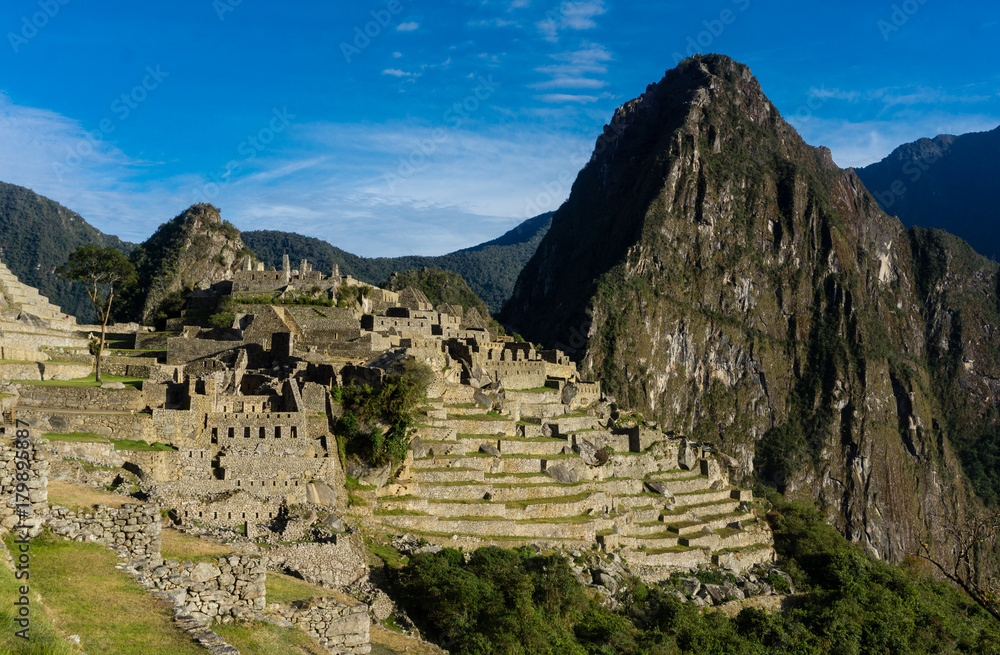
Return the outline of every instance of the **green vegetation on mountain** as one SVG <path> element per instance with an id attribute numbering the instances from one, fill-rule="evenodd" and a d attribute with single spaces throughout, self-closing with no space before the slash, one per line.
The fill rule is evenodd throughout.
<path id="1" fill-rule="evenodd" d="M 329 274 L 335 264 L 339 267 L 342 275 L 350 275 L 369 284 L 381 284 L 393 273 L 425 268 L 437 268 L 459 274 L 480 299 L 484 301 L 492 313 L 498 312 L 510 295 L 517 277 L 524 265 L 534 253 L 549 227 L 552 216 L 551 212 L 528 220 L 495 240 L 438 257 L 410 256 L 391 258 L 362 258 L 335 247 L 322 240 L 291 233 L 274 231 L 252 231 L 242 233 L 244 243 L 269 267 L 280 268 L 283 255 L 288 254 L 293 262 L 308 258 L 315 270 Z"/>
<path id="2" fill-rule="evenodd" d="M 508 552 L 494 547 L 479 549 L 467 557 L 449 548 L 435 554 L 416 554 L 397 574 L 396 597 L 425 634 L 458 655 L 526 654 L 615 655 L 663 655 L 684 653 L 742 655 L 779 653 L 857 655 L 893 653 L 1000 653 L 1000 626 L 981 608 L 951 586 L 934 581 L 913 564 L 896 567 L 870 557 L 826 524 L 823 513 L 806 503 L 787 503 L 775 494 L 775 510 L 768 514 L 783 569 L 791 573 L 797 593 L 784 613 L 770 613 L 754 608 L 742 609 L 735 618 L 683 602 L 669 592 L 669 584 L 651 587 L 633 580 L 627 598 L 618 611 L 609 610 L 587 595 L 563 557 L 538 555 L 528 548 Z"/>
<path id="3" fill-rule="evenodd" d="M 82 323 L 91 323 L 96 320 L 90 300 L 82 287 L 56 275 L 54 270 L 66 262 L 70 252 L 83 245 L 109 246 L 128 254 L 134 246 L 115 237 L 103 234 L 74 212 L 51 200 L 35 193 L 29 189 L 0 182 L 0 259 L 23 283 L 36 288 L 67 313 L 76 316 Z"/>
<path id="4" fill-rule="evenodd" d="M 413 287 L 423 292 L 431 303 L 436 307 L 442 304 L 461 306 L 464 311 L 475 308 L 481 316 L 488 317 L 490 313 L 486 305 L 470 288 L 460 274 L 440 269 L 422 268 L 399 273 L 392 274 L 382 287 L 392 291 L 401 291 L 408 287 Z"/>
<path id="5" fill-rule="evenodd" d="M 404 459 L 415 430 L 414 412 L 426 399 L 427 388 L 434 378 L 434 373 L 427 365 L 410 359 L 389 375 L 377 389 L 369 385 L 350 384 L 336 390 L 336 398 L 341 401 L 344 411 L 336 426 L 336 433 L 342 448 L 342 457 L 357 456 L 377 466 L 397 465 Z"/>

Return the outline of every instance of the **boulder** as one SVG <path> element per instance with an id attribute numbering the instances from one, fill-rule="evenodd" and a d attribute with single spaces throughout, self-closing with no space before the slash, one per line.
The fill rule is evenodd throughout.
<path id="1" fill-rule="evenodd" d="M 479 452 L 493 456 L 498 458 L 501 456 L 500 452 L 497 447 L 492 444 L 488 443 L 484 443 L 480 445 Z"/>
<path id="2" fill-rule="evenodd" d="M 199 562 L 192 570 L 190 574 L 191 579 L 197 583 L 205 583 L 220 576 L 220 571 L 217 566 L 207 562 Z"/>
<path id="3" fill-rule="evenodd" d="M 562 403 L 567 406 L 572 405 L 573 400 L 579 395 L 579 387 L 574 383 L 569 383 L 564 386 L 562 391 L 561 398 Z"/>
<path id="4" fill-rule="evenodd" d="M 645 486 L 651 491 L 667 498 L 672 503 L 676 501 L 674 496 L 665 483 L 657 481 L 645 481 Z"/>
<path id="5" fill-rule="evenodd" d="M 106 382 L 101 385 L 101 389 L 116 390 L 122 390 L 126 389 L 126 385 L 121 382 Z"/>
<path id="6" fill-rule="evenodd" d="M 582 439 L 577 439 L 573 447 L 574 451 L 580 455 L 581 459 L 589 466 L 596 466 L 600 464 L 597 456 L 598 450 L 596 446 L 588 440 Z"/>
<path id="7" fill-rule="evenodd" d="M 329 485 L 322 481 L 318 480 L 308 484 L 306 490 L 307 502 L 314 505 L 327 506 L 331 507 L 336 505 L 337 495 L 334 489 Z"/>
<path id="8" fill-rule="evenodd" d="M 574 484 L 579 481 L 579 478 L 575 471 L 568 467 L 562 464 L 558 464 L 547 468 L 546 473 L 558 482 L 565 484 Z"/>
<path id="9" fill-rule="evenodd" d="M 692 470 L 697 466 L 698 458 L 698 453 L 691 443 L 686 440 L 684 440 L 678 452 L 678 464 L 681 469 L 686 470 Z"/>
<path id="10" fill-rule="evenodd" d="M 492 398 L 481 390 L 477 390 L 474 394 L 473 400 L 487 411 L 493 411 L 495 403 Z"/>

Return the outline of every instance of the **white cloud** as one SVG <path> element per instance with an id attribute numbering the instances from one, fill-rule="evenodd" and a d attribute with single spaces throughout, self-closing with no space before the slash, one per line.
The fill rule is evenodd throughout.
<path id="1" fill-rule="evenodd" d="M 564 1 L 557 10 L 548 12 L 543 20 L 535 25 L 543 35 L 545 39 L 554 42 L 558 41 L 559 33 L 565 30 L 574 30 L 578 31 L 594 29 L 597 25 L 595 17 L 602 15 L 606 12 L 603 0 L 585 0 L 577 2 Z"/>
<path id="2" fill-rule="evenodd" d="M 416 22 L 405 22 L 407 23 L 402 23 L 396 27 L 396 31 L 403 32 L 408 32 L 417 30 L 419 28 L 419 24 Z"/>
<path id="3" fill-rule="evenodd" d="M 393 52 L 392 54 L 393 58 L 402 58 L 403 56 L 404 55 L 400 52 Z"/>
<path id="4" fill-rule="evenodd" d="M 401 78 L 406 77 L 413 77 L 416 76 L 412 73 L 400 70 L 401 69 L 390 69 L 382 70 L 382 74 Z"/>

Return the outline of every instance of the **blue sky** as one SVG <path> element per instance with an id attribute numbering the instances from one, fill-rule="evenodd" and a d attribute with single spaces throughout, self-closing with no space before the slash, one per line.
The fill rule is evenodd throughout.
<path id="1" fill-rule="evenodd" d="M 721 51 L 749 65 L 774 103 L 811 144 L 830 146 L 840 166 L 863 165 L 881 159 L 899 144 L 924 136 L 987 130 L 1000 125 L 1000 10 L 995 3 L 922 0 L 821 3 L 774 0 L 711 0 L 703 2 L 588 0 L 391 0 L 344 2 L 237 0 L 179 0 L 154 3 L 116 0 L 5 0 L 0 18 L 0 180 L 33 188 L 79 212 L 99 229 L 137 242 L 194 202 L 211 201 L 241 230 L 280 229 L 315 236 L 360 255 L 440 254 L 488 240 L 538 212 L 557 209 L 615 108 L 643 92 L 684 54 Z"/>

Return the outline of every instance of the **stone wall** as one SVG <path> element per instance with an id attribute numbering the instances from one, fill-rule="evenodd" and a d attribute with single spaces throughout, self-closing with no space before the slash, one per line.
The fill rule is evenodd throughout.
<path id="1" fill-rule="evenodd" d="M 296 602 L 282 608 L 280 612 L 288 621 L 298 626 L 335 655 L 366 655 L 371 652 L 370 641 L 370 621 L 367 605 L 348 605 L 330 598 L 316 598 L 308 600 Z"/>
<path id="2" fill-rule="evenodd" d="M 284 571 L 291 572 L 314 584 L 342 588 L 352 586 L 368 574 L 368 567 L 347 535 L 335 535 L 335 541 L 327 543 L 307 543 L 279 546 L 266 551 L 266 563 L 269 570 Z"/>
<path id="3" fill-rule="evenodd" d="M 49 517 L 48 524 L 56 534 L 79 541 L 89 541 L 115 547 L 124 548 L 130 558 L 142 557 L 157 560 L 160 556 L 161 519 L 159 506 L 128 503 L 119 509 L 98 505 L 92 513 L 79 514 L 63 507 L 53 506 Z"/>
<path id="4" fill-rule="evenodd" d="M 133 388 L 119 389 L 110 389 L 67 387 L 53 387 L 26 385 L 21 385 L 19 407 L 23 409 L 38 407 L 53 409 L 81 409 L 103 411 L 139 411 L 146 407 L 142 392 Z"/>
<path id="5" fill-rule="evenodd" d="M 24 420 L 39 420 L 48 424 L 53 433 L 91 432 L 115 439 L 137 440 L 151 442 L 164 440 L 157 437 L 149 414 L 140 413 L 132 414 L 78 414 L 65 411 L 54 412 L 34 410 L 25 410 L 22 406 L 17 415 Z"/>
<path id="6" fill-rule="evenodd" d="M 309 480 L 313 479 L 334 480 L 334 467 L 329 457 L 293 458 L 277 455 L 251 455 L 229 454 L 219 457 L 219 466 L 224 469 L 224 480 Z"/>
<path id="7" fill-rule="evenodd" d="M 186 364 L 195 361 L 242 348 L 246 348 L 250 351 L 259 351 L 260 347 L 245 341 L 218 341 L 207 339 L 177 337 L 168 339 L 166 364 L 171 365 Z"/>
<path id="8" fill-rule="evenodd" d="M 221 448 L 231 450 L 252 450 L 256 452 L 278 453 L 303 456 L 310 445 L 308 437 L 308 424 L 305 414 L 285 412 L 265 413 L 229 412 L 225 413 L 209 413 L 207 420 L 212 441 Z"/>
<path id="9" fill-rule="evenodd" d="M 232 555 L 219 558 L 215 563 L 205 562 L 194 564 L 190 562 L 181 563 L 170 560 L 151 566 L 145 574 L 151 585 L 165 592 L 175 606 L 184 605 L 184 612 L 204 624 L 219 621 L 228 616 L 239 618 L 250 612 L 259 612 L 266 608 L 266 573 L 263 562 L 259 557 L 248 555 Z"/>
<path id="10" fill-rule="evenodd" d="M 27 502 L 27 519 L 21 525 L 30 525 L 36 528 L 42 524 L 40 518 L 48 512 L 47 486 L 49 473 L 49 464 L 46 442 L 30 437 L 27 440 L 27 448 L 15 449 L 23 443 L 13 439 L 3 439 L 0 443 L 0 528 L 10 529 L 19 524 L 18 504 Z M 13 433 L 4 437 L 13 437 L 17 432 L 9 426 L 5 430 Z M 29 454 L 26 460 L 18 456 L 19 452 Z M 26 464 L 18 468 L 18 462 L 28 462 Z M 19 493 L 18 488 L 19 483 L 24 485 Z M 18 474 L 27 479 L 18 480 Z"/>

